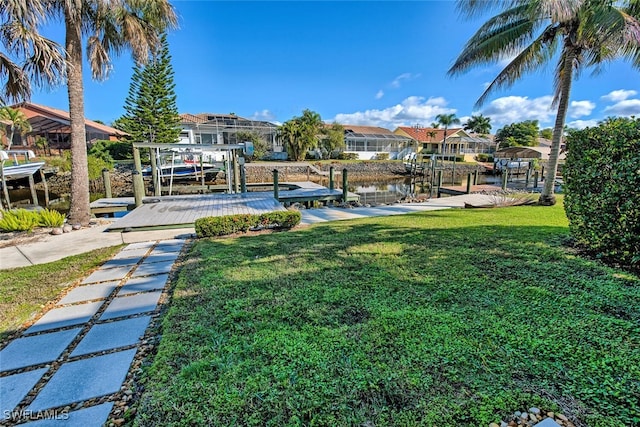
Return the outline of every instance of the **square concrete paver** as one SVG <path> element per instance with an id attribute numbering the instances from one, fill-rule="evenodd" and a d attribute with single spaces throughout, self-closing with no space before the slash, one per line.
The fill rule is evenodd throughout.
<path id="1" fill-rule="evenodd" d="M 158 274 L 169 273 L 174 265 L 173 261 L 169 261 L 152 263 L 147 263 L 145 260 L 133 273 L 130 277 L 136 277 L 153 275 Z"/>
<path id="2" fill-rule="evenodd" d="M 95 283 L 108 281 L 119 280 L 125 277 L 131 270 L 133 266 L 120 266 L 122 267 L 106 268 L 101 268 L 93 273 L 82 281 L 83 284 Z"/>
<path id="3" fill-rule="evenodd" d="M 126 251 L 139 250 L 147 250 L 154 246 L 157 243 L 154 241 L 148 241 L 144 242 L 138 242 L 129 244 L 124 248 L 123 248 L 122 252 Z"/>
<path id="4" fill-rule="evenodd" d="M 130 345 L 137 343 L 144 334 L 150 321 L 150 316 L 143 316 L 109 323 L 94 325 L 74 350 L 71 354 L 72 357 Z"/>
<path id="5" fill-rule="evenodd" d="M 139 262 L 142 258 L 142 256 L 136 256 L 132 257 L 128 257 L 115 259 L 112 259 L 104 263 L 101 267 L 101 269 L 105 269 L 117 267 L 129 266 L 131 267 Z"/>
<path id="6" fill-rule="evenodd" d="M 181 251 L 184 245 L 185 241 L 180 239 L 175 239 L 169 240 L 162 241 L 154 248 L 154 252 L 160 252 L 164 253 L 179 252 Z"/>
<path id="7" fill-rule="evenodd" d="M 132 278 L 127 281 L 120 289 L 117 295 L 120 296 L 135 293 L 156 290 L 160 290 L 165 288 L 168 278 L 168 274 L 160 274 L 160 275 Z"/>
<path id="8" fill-rule="evenodd" d="M 75 328 L 68 330 L 19 338 L 14 340 L 0 352 L 0 371 L 7 371 L 53 361 L 59 357 L 60 355 L 77 335 L 82 328 Z"/>
<path id="9" fill-rule="evenodd" d="M 168 253 L 152 251 L 149 255 L 145 258 L 144 263 L 166 262 L 170 261 L 173 262 L 179 257 L 179 252 L 172 252 Z"/>
<path id="10" fill-rule="evenodd" d="M 124 351 L 66 363 L 61 366 L 28 407 L 27 410 L 40 411 L 114 393 L 119 391 L 135 355 L 136 348 Z"/>
<path id="11" fill-rule="evenodd" d="M 140 248 L 127 250 L 123 250 L 121 251 L 113 257 L 112 256 L 112 260 L 125 259 L 130 259 L 135 257 L 140 258 L 146 255 L 149 251 L 150 247 L 148 248 Z"/>
<path id="12" fill-rule="evenodd" d="M 117 297 L 113 299 L 100 318 L 100 320 L 104 320 L 137 314 L 143 313 L 155 310 L 159 299 L 161 295 L 161 291 L 157 291 L 127 296 Z"/>
<path id="13" fill-rule="evenodd" d="M 106 422 L 114 404 L 113 402 L 108 402 L 96 406 L 85 408 L 75 411 L 56 414 L 57 418 L 54 417 L 23 424 L 30 427 L 57 427 L 61 426 L 68 427 L 102 427 Z"/>
<path id="14" fill-rule="evenodd" d="M 4 377 L 0 380 L 0 419 L 6 419 L 11 418 L 10 413 L 40 379 L 48 369 L 46 368 L 41 368 L 36 370 L 21 373 Z"/>
<path id="15" fill-rule="evenodd" d="M 104 302 L 102 301 L 95 302 L 70 306 L 55 308 L 49 311 L 25 332 L 32 333 L 56 328 L 84 323 L 88 321 L 99 309 Z"/>
<path id="16" fill-rule="evenodd" d="M 97 284 L 79 286 L 73 289 L 58 302 L 58 305 L 68 304 L 92 300 L 103 299 L 107 298 L 118 285 L 120 281 L 114 281 Z"/>

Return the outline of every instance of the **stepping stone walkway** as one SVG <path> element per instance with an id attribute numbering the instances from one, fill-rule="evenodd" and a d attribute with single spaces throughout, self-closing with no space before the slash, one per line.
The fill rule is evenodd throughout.
<path id="1" fill-rule="evenodd" d="M 163 293 L 166 289 L 170 272 L 184 245 L 185 240 L 175 239 L 162 241 L 130 244 L 64 296 L 58 303 L 18 337 L 5 345 L 0 351 L 0 424 L 27 421 L 24 426 L 74 426 L 83 427 L 102 426 L 107 420 L 122 391 L 122 387 L 147 329 L 157 311 Z"/>

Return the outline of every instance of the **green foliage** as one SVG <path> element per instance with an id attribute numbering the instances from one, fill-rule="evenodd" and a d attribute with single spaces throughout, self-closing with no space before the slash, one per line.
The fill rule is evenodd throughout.
<path id="1" fill-rule="evenodd" d="M 8 106 L 2 106 L 0 109 L 0 120 L 2 120 L 2 125 L 0 125 L 0 133 L 6 134 L 7 146 L 7 150 L 11 149 L 14 136 L 16 132 L 21 135 L 31 131 L 32 129 L 31 125 L 27 118 L 21 110 L 12 108 Z"/>
<path id="2" fill-rule="evenodd" d="M 40 223 L 40 214 L 36 211 L 30 211 L 23 209 L 14 209 L 16 210 L 4 211 L 0 220 L 0 230 L 7 232 L 24 231 L 32 232 Z"/>
<path id="3" fill-rule="evenodd" d="M 252 131 L 241 131 L 236 133 L 236 139 L 238 143 L 249 141 L 253 143 L 254 151 L 253 155 L 247 158 L 251 160 L 259 160 L 265 158 L 268 152 L 269 148 L 267 141 L 257 132 Z"/>
<path id="4" fill-rule="evenodd" d="M 476 115 L 472 115 L 467 121 L 464 126 L 464 130 L 473 132 L 477 134 L 484 135 L 489 134 L 492 127 L 490 122 L 491 118 L 480 114 Z"/>
<path id="5" fill-rule="evenodd" d="M 494 161 L 493 156 L 488 154 L 482 153 L 480 153 L 476 155 L 476 157 L 477 161 L 482 162 L 490 162 L 490 163 Z"/>
<path id="6" fill-rule="evenodd" d="M 278 137 L 284 144 L 291 159 L 297 161 L 304 160 L 308 150 L 315 148 L 318 144 L 318 137 L 322 125 L 322 121 L 319 114 L 308 109 L 305 109 L 301 117 L 295 117 L 281 125 L 278 129 Z"/>
<path id="7" fill-rule="evenodd" d="M 258 215 L 252 214 L 243 214 L 201 218 L 195 221 L 195 229 L 198 237 L 209 237 L 220 236 L 243 232 L 260 227 L 266 228 L 285 229 L 290 229 L 299 223 L 301 219 L 301 214 L 296 211 L 283 211 L 279 212 L 271 212 Z"/>
<path id="8" fill-rule="evenodd" d="M 576 413 L 589 413 L 575 425 L 604 426 L 631 426 L 640 424 L 640 346 L 640 278 L 577 256 L 560 245 L 569 233 L 562 205 L 550 207 L 530 206 L 480 210 L 452 210 L 320 224 L 290 232 L 217 240 L 198 240 L 189 251 L 189 260 L 178 273 L 172 303 L 162 323 L 162 339 L 152 366 L 148 369 L 135 423 L 139 426 L 209 425 L 214 426 L 484 426 L 531 406 L 557 411 L 559 405 L 572 404 Z"/>
<path id="9" fill-rule="evenodd" d="M 113 162 L 115 160 L 127 160 L 133 158 L 132 142 L 124 141 L 119 141 L 99 140 L 93 143 L 88 153 L 96 157 L 101 158 L 109 162 Z"/>
<path id="10" fill-rule="evenodd" d="M 60 227 L 64 224 L 65 216 L 61 213 L 55 210 L 45 209 L 39 212 L 39 225 L 45 227 Z"/>
<path id="11" fill-rule="evenodd" d="M 540 137 L 545 139 L 552 140 L 553 136 L 553 129 L 551 128 L 546 128 L 541 130 L 539 135 Z"/>
<path id="12" fill-rule="evenodd" d="M 359 156 L 358 157 L 358 153 L 350 152 L 339 152 L 335 157 L 336 160 L 358 160 Z"/>
<path id="13" fill-rule="evenodd" d="M 47 165 L 51 167 L 56 168 L 61 172 L 71 172 L 71 155 L 70 151 L 64 151 L 61 156 L 57 157 L 47 157 L 46 160 Z"/>
<path id="14" fill-rule="evenodd" d="M 566 198 L 565 202 L 566 212 L 570 222 L 570 230 L 577 242 L 599 256 L 637 268 L 640 264 L 640 119 L 615 118 L 603 121 L 599 126 L 570 132 L 567 138 L 568 151 L 564 173 Z"/>
<path id="15" fill-rule="evenodd" d="M 389 153 L 385 152 L 380 152 L 382 153 L 377 153 L 375 159 L 377 160 L 381 160 L 385 161 L 389 160 Z"/>
<path id="16" fill-rule="evenodd" d="M 170 143 L 177 142 L 180 134 L 180 118 L 177 109 L 173 69 L 171 63 L 166 34 L 162 34 L 161 48 L 153 54 L 151 61 L 145 67 L 135 66 L 128 95 L 124 104 L 125 114 L 113 124 L 118 128 L 130 134 L 128 140 L 135 142 Z"/>
<path id="17" fill-rule="evenodd" d="M 500 148 L 505 148 L 511 146 L 536 146 L 539 133 L 539 125 L 537 120 L 528 120 L 523 122 L 513 123 L 505 126 L 497 131 L 495 138 L 495 142 L 500 143 Z"/>
<path id="18" fill-rule="evenodd" d="M 344 135 L 344 128 L 341 124 L 335 122 L 328 126 L 322 127 L 322 135 L 320 141 L 320 147 L 323 154 L 323 158 L 326 159 L 330 157 L 332 153 L 342 151 L 346 146 Z"/>
<path id="19" fill-rule="evenodd" d="M 91 180 L 99 179 L 102 175 L 102 170 L 106 169 L 110 170 L 113 169 L 113 161 L 109 161 L 102 158 L 98 158 L 92 155 L 88 155 L 87 159 L 88 165 L 88 173 L 90 181 Z"/>

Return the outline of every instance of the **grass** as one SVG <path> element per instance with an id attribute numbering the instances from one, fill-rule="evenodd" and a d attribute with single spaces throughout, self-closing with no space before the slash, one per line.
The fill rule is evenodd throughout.
<path id="1" fill-rule="evenodd" d="M 122 246 L 115 246 L 96 250 L 84 254 L 65 258 L 55 262 L 5 270 L 0 270 L 0 340 L 2 340 L 17 330 L 36 313 L 43 308 L 46 303 L 56 298 L 62 290 L 69 286 L 74 282 L 88 275 L 90 271 L 96 268 L 115 254 Z"/>
<path id="2" fill-rule="evenodd" d="M 569 231 L 562 207 L 521 206 L 497 209 L 456 210 L 329 223 L 285 233 L 196 242 L 177 278 L 172 303 L 162 323 L 162 340 L 153 363 L 146 369 L 143 393 L 135 421 L 136 425 L 300 426 L 484 426 L 532 406 L 563 412 L 579 424 L 599 427 L 640 425 L 640 281 L 637 277 L 577 256 L 562 245 Z"/>

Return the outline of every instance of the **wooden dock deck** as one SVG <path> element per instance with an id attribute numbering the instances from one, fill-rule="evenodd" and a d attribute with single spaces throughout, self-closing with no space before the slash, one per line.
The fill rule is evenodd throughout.
<path id="1" fill-rule="evenodd" d="M 130 211 L 127 215 L 117 220 L 109 227 L 108 231 L 119 231 L 129 229 L 143 229 L 191 227 L 198 218 L 239 214 L 259 214 L 267 212 L 285 210 L 284 204 L 300 202 L 342 200 L 342 190 L 332 190 L 312 182 L 296 182 L 294 183 L 281 183 L 281 187 L 289 189 L 279 191 L 278 200 L 274 198 L 273 191 L 258 191 L 236 194 L 216 193 L 145 197 L 141 206 L 135 208 L 135 199 L 131 197 L 100 199 L 90 204 L 91 212 L 95 214 L 106 214 L 125 211 Z M 358 200 L 359 196 L 353 193 L 348 193 L 348 200 Z M 265 188 L 272 184 L 264 183 Z"/>
<path id="2" fill-rule="evenodd" d="M 130 229 L 142 230 L 146 229 L 192 227 L 197 219 L 204 217 L 240 214 L 260 214 L 268 212 L 286 210 L 279 202 L 274 199 L 272 194 L 264 193 L 245 193 L 241 194 L 219 194 L 168 196 L 145 198 L 143 204 L 116 221 L 109 227 L 107 231 L 120 231 Z"/>

